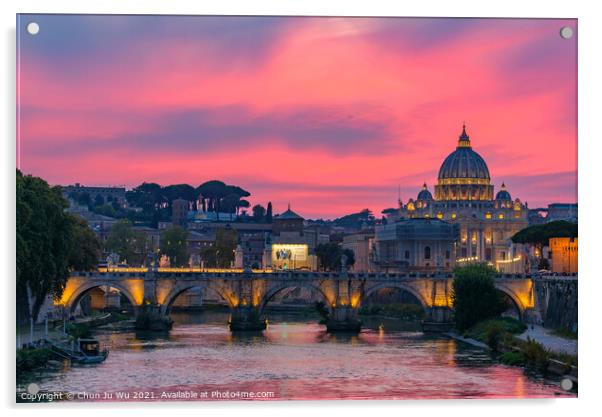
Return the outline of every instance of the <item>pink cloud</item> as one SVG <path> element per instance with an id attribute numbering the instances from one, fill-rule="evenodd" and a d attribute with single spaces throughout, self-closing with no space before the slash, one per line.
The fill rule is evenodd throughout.
<path id="1" fill-rule="evenodd" d="M 250 189 L 256 202 L 292 200 L 299 211 L 316 216 L 335 216 L 368 206 L 376 212 L 395 203 L 398 183 L 407 192 L 403 199 L 412 198 L 424 180 L 433 186 L 441 161 L 453 150 L 462 121 L 466 120 L 475 150 L 487 160 L 493 180 L 534 176 L 576 171 L 575 43 L 558 37 L 559 26 L 577 24 L 569 20 L 496 20 L 447 23 L 430 19 L 297 19 L 284 20 L 276 32 L 257 41 L 257 57 L 242 48 L 223 46 L 239 44 L 221 31 L 201 37 L 170 30 L 142 39 L 131 34 L 95 56 L 93 51 L 57 57 L 43 55 L 23 44 L 19 68 L 21 169 L 57 183 L 118 184 L 135 185 L 143 181 L 196 184 L 212 178 L 235 179 L 239 185 L 262 183 L 257 190 Z M 564 185 L 554 188 L 552 180 L 544 193 L 517 186 L 521 199 L 540 204 L 557 201 L 573 201 L 575 194 Z M 308 184 L 306 189 L 283 190 L 281 184 Z M 252 26 L 239 36 L 255 33 Z"/>

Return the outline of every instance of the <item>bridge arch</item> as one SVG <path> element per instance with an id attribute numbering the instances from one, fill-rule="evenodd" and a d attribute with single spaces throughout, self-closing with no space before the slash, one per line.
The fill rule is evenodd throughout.
<path id="1" fill-rule="evenodd" d="M 315 293 L 319 294 L 328 310 L 331 312 L 332 308 L 331 304 L 332 302 L 325 293 L 323 289 L 316 285 L 312 283 L 302 282 L 289 282 L 271 286 L 268 288 L 261 299 L 258 310 L 259 314 L 263 314 L 265 308 L 270 301 L 278 294 L 286 289 L 303 288 L 307 289 Z"/>
<path id="2" fill-rule="evenodd" d="M 204 294 L 208 290 L 213 291 L 231 307 L 233 307 L 233 303 L 231 298 L 227 297 L 224 291 L 213 285 L 209 285 L 205 283 L 181 283 L 174 286 L 169 292 L 163 301 L 161 305 L 161 313 L 164 315 L 169 315 L 172 306 L 175 301 L 180 295 L 189 290 L 195 288 L 201 288 Z"/>
<path id="3" fill-rule="evenodd" d="M 362 295 L 359 302 L 358 307 L 362 305 L 360 304 L 371 295 L 377 291 L 381 289 L 388 288 L 394 288 L 402 290 L 407 292 L 414 296 L 419 302 L 426 313 L 429 313 L 430 305 L 421 294 L 412 287 L 408 285 L 403 283 L 387 282 L 376 284 L 366 289 Z"/>
<path id="4" fill-rule="evenodd" d="M 91 282 L 85 283 L 76 288 L 65 303 L 65 306 L 71 315 L 83 297 L 91 290 L 105 286 L 108 287 L 115 288 L 128 299 L 134 310 L 134 314 L 138 314 L 136 299 L 128 288 L 118 283 L 97 281 L 95 282 Z"/>
<path id="5" fill-rule="evenodd" d="M 496 282 L 495 287 L 496 289 L 506 295 L 511 301 L 514 305 L 517 311 L 520 320 L 522 321 L 523 319 L 524 312 L 526 308 L 516 293 L 505 285 Z"/>

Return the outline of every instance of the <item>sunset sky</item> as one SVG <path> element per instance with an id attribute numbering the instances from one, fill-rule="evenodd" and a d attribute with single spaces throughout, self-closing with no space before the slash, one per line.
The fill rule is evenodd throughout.
<path id="1" fill-rule="evenodd" d="M 275 214 L 284 210 L 289 200 L 294 211 L 307 218 L 331 218 L 368 208 L 377 213 L 396 204 L 399 185 L 403 202 L 415 197 L 424 181 L 432 192 L 440 165 L 455 147 L 464 120 L 474 148 L 487 162 L 496 191 L 504 181 L 513 198 L 518 197 L 532 208 L 554 202 L 577 202 L 576 35 L 568 41 L 559 36 L 560 27 L 569 26 L 576 32 L 576 20 L 388 18 L 357 18 L 20 15 L 18 30 L 18 127 L 17 166 L 25 173 L 42 177 L 52 184 L 117 185 L 132 187 L 144 182 L 198 184 L 216 178 L 251 191 L 250 204 L 273 202 Z M 32 37 L 24 27 L 32 20 L 40 24 L 40 32 Z"/>

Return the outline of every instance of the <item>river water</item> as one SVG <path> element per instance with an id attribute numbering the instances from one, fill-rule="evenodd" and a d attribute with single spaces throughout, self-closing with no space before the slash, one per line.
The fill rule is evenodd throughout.
<path id="1" fill-rule="evenodd" d="M 226 325 L 227 313 L 174 313 L 175 324 L 169 335 L 157 336 L 127 332 L 99 331 L 96 335 L 103 345 L 110 349 L 110 355 L 104 363 L 97 365 L 79 365 L 30 375 L 20 383 L 21 388 L 34 381 L 44 391 L 58 391 L 70 393 L 72 399 L 83 401 L 209 400 L 238 399 L 253 396 L 258 399 L 424 399 L 447 398 L 522 398 L 567 396 L 559 386 L 527 377 L 522 369 L 498 364 L 483 350 L 440 336 L 422 333 L 415 326 L 399 324 L 396 320 L 377 319 L 365 320 L 365 327 L 359 335 L 330 335 L 313 319 L 280 314 L 271 314 L 269 328 L 261 334 L 232 335 Z"/>

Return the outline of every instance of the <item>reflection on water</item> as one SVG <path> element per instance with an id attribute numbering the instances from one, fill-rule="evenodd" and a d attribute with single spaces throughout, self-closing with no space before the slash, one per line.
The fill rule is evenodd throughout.
<path id="1" fill-rule="evenodd" d="M 560 388 L 527 378 L 520 369 L 493 363 L 487 352 L 443 337 L 422 334 L 414 323 L 402 325 L 393 320 L 376 319 L 364 320 L 365 326 L 360 334 L 329 334 L 312 319 L 281 315 L 271 315 L 269 328 L 263 333 L 231 334 L 226 327 L 227 313 L 174 314 L 175 325 L 170 334 L 126 333 L 99 332 L 97 336 L 111 351 L 105 363 L 93 366 L 78 366 L 32 376 L 21 384 L 35 380 L 43 390 L 54 391 L 100 393 L 111 392 L 152 392 L 156 399 L 164 392 L 190 391 L 273 391 L 275 399 L 383 399 L 548 397 L 566 394 Z"/>

